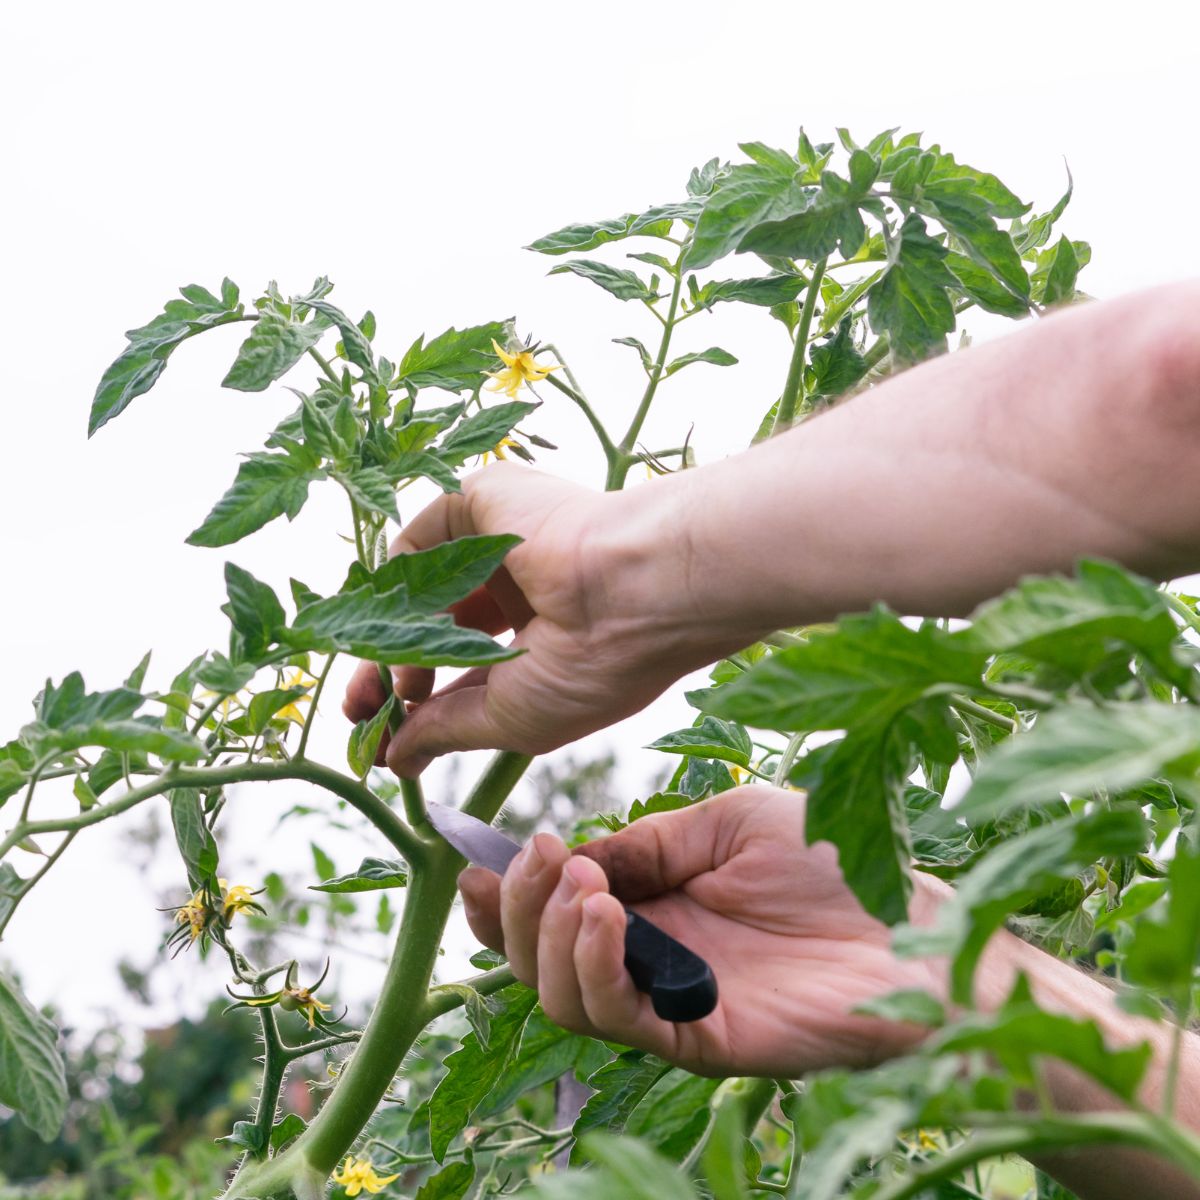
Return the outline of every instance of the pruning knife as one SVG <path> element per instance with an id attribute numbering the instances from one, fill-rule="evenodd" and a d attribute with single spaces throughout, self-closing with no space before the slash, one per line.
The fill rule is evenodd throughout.
<path id="1" fill-rule="evenodd" d="M 626 907 L 625 965 L 638 989 L 650 996 L 655 1013 L 662 1019 L 674 1022 L 690 1022 L 704 1018 L 714 1010 L 717 999 L 717 983 L 710 966 L 701 958 L 650 921 Z M 442 837 L 471 863 L 503 875 L 522 846 L 492 826 L 455 808 L 429 802 L 427 809 L 429 822 Z"/>

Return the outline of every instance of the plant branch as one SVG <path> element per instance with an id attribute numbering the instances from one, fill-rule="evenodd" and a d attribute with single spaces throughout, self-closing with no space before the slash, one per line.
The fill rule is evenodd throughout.
<path id="1" fill-rule="evenodd" d="M 328 654 L 327 659 L 314 691 L 311 701 L 307 718 L 304 723 L 299 744 L 295 756 L 295 760 L 303 760 L 306 756 L 308 741 L 311 727 L 316 717 L 319 701 L 332 666 L 337 656 L 337 651 Z"/>
<path id="2" fill-rule="evenodd" d="M 808 345 L 808 337 L 827 260 L 823 258 L 815 264 L 812 276 L 806 291 L 805 300 L 796 334 L 788 372 L 772 429 L 773 436 L 791 427 L 795 419 L 798 401 L 803 391 L 803 371 Z"/>
<path id="3" fill-rule="evenodd" d="M 591 425 L 600 443 L 607 460 L 611 462 L 620 454 L 607 430 L 582 393 L 575 388 L 550 374 L 545 380 L 573 401 L 580 409 Z"/>
<path id="4" fill-rule="evenodd" d="M 998 728 L 1003 729 L 1011 734 L 1019 731 L 1019 726 L 1017 722 L 966 697 L 956 695 L 951 697 L 953 707 L 964 713 L 968 713 L 977 718 Z"/>
<path id="5" fill-rule="evenodd" d="M 214 767 L 191 768 L 172 766 L 150 782 L 127 792 L 115 800 L 69 817 L 20 822 L 0 844 L 0 858 L 26 837 L 41 833 L 79 830 L 117 815 L 167 790 L 183 787 L 203 789 L 241 782 L 300 780 L 319 786 L 341 797 L 376 826 L 412 865 L 424 858 L 427 847 L 388 805 L 361 783 L 328 767 L 309 760 L 292 760 L 281 763 L 246 762 Z"/>
<path id="6" fill-rule="evenodd" d="M 341 382 L 336 374 L 332 369 L 329 363 L 322 354 L 313 347 L 308 347 L 308 354 L 315 360 L 329 380 L 340 386 Z"/>

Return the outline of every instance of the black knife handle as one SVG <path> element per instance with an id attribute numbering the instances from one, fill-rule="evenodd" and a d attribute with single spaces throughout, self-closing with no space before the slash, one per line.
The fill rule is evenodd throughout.
<path id="1" fill-rule="evenodd" d="M 689 1022 L 704 1018 L 714 1010 L 717 1000 L 717 983 L 711 968 L 704 960 L 647 919 L 626 908 L 625 965 L 638 989 L 650 996 L 656 1014 L 662 1019 L 674 1022 Z"/>

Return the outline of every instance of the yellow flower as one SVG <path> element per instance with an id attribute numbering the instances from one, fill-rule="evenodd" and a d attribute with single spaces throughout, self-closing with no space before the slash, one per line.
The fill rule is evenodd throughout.
<path id="1" fill-rule="evenodd" d="M 741 786 L 749 776 L 747 771 L 743 768 L 736 764 L 727 764 L 729 772 L 734 782 L 735 786 Z"/>
<path id="2" fill-rule="evenodd" d="M 537 363 L 534 358 L 537 348 L 520 350 L 515 353 L 510 353 L 504 349 L 493 339 L 493 349 L 504 364 L 503 370 L 488 373 L 494 382 L 489 386 L 489 390 L 506 392 L 510 399 L 515 399 L 522 385 L 539 382 L 547 377 L 551 371 L 558 369 L 558 365 L 546 366 Z"/>
<path id="3" fill-rule="evenodd" d="M 928 1133 L 922 1129 L 918 1131 L 918 1144 L 920 1149 L 927 1151 L 937 1151 L 939 1148 L 937 1141 Z"/>
<path id="4" fill-rule="evenodd" d="M 298 725 L 303 726 L 305 722 L 305 716 L 297 706 L 311 704 L 311 696 L 299 696 L 278 711 L 274 716 L 292 721 Z M 281 689 L 300 688 L 310 690 L 317 684 L 316 679 L 306 674 L 302 669 L 296 668 L 291 672 L 290 676 L 285 676 L 281 683 Z"/>
<path id="5" fill-rule="evenodd" d="M 490 456 L 494 455 L 497 460 L 506 460 L 507 456 L 504 451 L 504 447 L 516 447 L 520 445 L 512 438 L 506 436 L 500 440 L 494 448 L 490 451 L 486 451 L 480 456 L 481 466 L 486 464 Z"/>
<path id="6" fill-rule="evenodd" d="M 398 1178 L 398 1173 L 381 1178 L 376 1172 L 372 1161 L 368 1158 L 357 1158 L 349 1155 L 342 1167 L 332 1178 L 333 1182 L 345 1188 L 347 1197 L 354 1197 L 365 1191 L 371 1194 L 376 1194 L 382 1191 L 386 1185 Z"/>
<path id="7" fill-rule="evenodd" d="M 287 1003 L 280 1004 L 285 1010 L 300 1011 L 305 1014 L 310 1029 L 315 1028 L 315 1021 L 318 1010 L 322 1012 L 329 1010 L 331 1006 L 316 999 L 309 989 L 299 988 L 293 988 L 284 990 L 283 998 Z"/>
<path id="8" fill-rule="evenodd" d="M 189 940 L 193 942 L 204 932 L 208 919 L 207 909 L 201 892 L 197 892 L 190 901 L 176 910 L 175 920 L 178 924 L 189 926 Z"/>
<path id="9" fill-rule="evenodd" d="M 254 893 L 244 885 L 228 886 L 227 881 L 220 880 L 223 891 L 223 914 L 227 923 L 231 921 L 235 914 L 246 909 L 258 909 L 259 907 L 253 899 Z"/>

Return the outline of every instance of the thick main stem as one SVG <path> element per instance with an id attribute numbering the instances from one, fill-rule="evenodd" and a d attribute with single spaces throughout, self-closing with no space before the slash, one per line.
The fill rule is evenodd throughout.
<path id="1" fill-rule="evenodd" d="M 797 405 L 803 385 L 803 370 L 806 358 L 809 334 L 822 279 L 826 268 L 826 259 L 822 258 L 816 263 L 806 292 L 805 301 L 795 336 L 794 348 L 772 431 L 773 435 L 788 429 L 794 424 Z"/>

